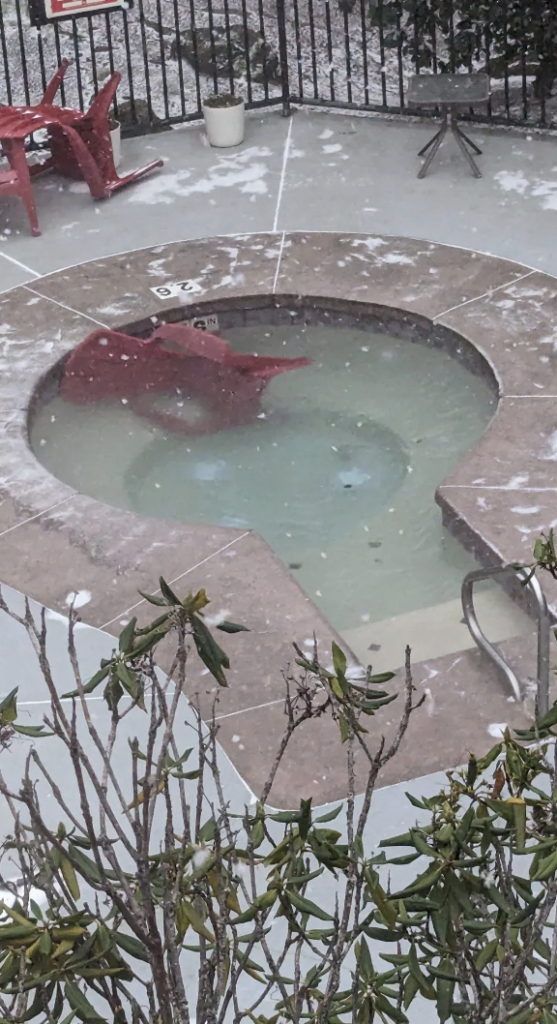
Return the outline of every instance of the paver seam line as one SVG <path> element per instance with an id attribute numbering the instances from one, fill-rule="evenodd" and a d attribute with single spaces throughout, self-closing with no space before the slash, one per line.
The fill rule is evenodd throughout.
<path id="1" fill-rule="evenodd" d="M 0 255 L 13 264 L 26 272 L 31 273 L 35 278 L 39 278 L 43 276 L 42 274 L 36 271 L 22 262 L 18 260 L 14 257 L 7 254 L 3 252 L 0 252 Z"/>
<path id="2" fill-rule="evenodd" d="M 284 704 L 284 698 L 280 698 L 275 700 L 263 703 L 262 704 L 250 707 L 237 709 L 237 710 L 220 715 L 215 716 L 214 720 L 217 721 L 254 711 L 277 705 L 278 704 Z"/>
<path id="3" fill-rule="evenodd" d="M 77 492 L 75 494 L 71 495 L 33 515 L 29 517 L 1 532 L 0 533 L 0 539 L 15 530 L 35 520 L 66 503 L 72 501 L 79 496 Z"/>
<path id="4" fill-rule="evenodd" d="M 279 251 L 275 273 L 272 290 L 272 294 L 275 295 L 276 293 L 277 285 L 280 272 L 282 257 L 285 241 L 285 232 L 282 232 L 280 243 Z"/>
<path id="5" fill-rule="evenodd" d="M 437 490 L 460 489 L 492 490 L 506 491 L 510 493 L 531 492 L 529 493 L 546 492 L 554 493 L 557 492 L 557 487 L 531 486 L 510 487 L 506 485 L 470 484 L 441 484 Z"/>
<path id="6" fill-rule="evenodd" d="M 278 222 L 281 203 L 286 177 L 286 171 L 289 154 L 292 131 L 293 119 L 291 116 L 284 147 L 283 158 L 275 211 L 272 229 L 275 233 L 278 229 Z"/>
<path id="7" fill-rule="evenodd" d="M 247 530 L 246 532 L 210 554 L 178 576 L 169 581 L 170 585 L 173 585 L 189 574 L 224 552 L 231 547 L 240 542 L 252 532 Z M 98 628 L 104 630 L 120 618 L 127 615 L 141 605 L 146 603 L 145 599 L 142 599 L 131 606 L 121 611 L 116 615 Z"/>
<path id="8" fill-rule="evenodd" d="M 509 287 L 539 272 L 540 271 L 531 270 L 517 278 L 515 278 L 500 285 L 488 290 L 480 295 L 464 301 L 438 314 L 432 318 L 433 324 L 442 317 L 464 307 L 491 297 L 495 292 Z"/>
<path id="9" fill-rule="evenodd" d="M 21 287 L 46 301 L 50 302 L 74 314 L 90 321 L 107 330 L 111 329 L 104 323 L 79 310 L 77 310 L 49 296 L 45 295 L 26 284 L 21 286 Z"/>

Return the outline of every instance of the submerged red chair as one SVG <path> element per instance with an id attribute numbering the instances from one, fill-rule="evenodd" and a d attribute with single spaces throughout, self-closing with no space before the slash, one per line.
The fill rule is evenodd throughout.
<path id="1" fill-rule="evenodd" d="M 141 178 L 164 163 L 159 159 L 121 177 L 117 174 L 114 164 L 110 135 L 109 110 L 121 78 L 117 72 L 111 77 L 95 98 L 87 112 L 55 106 L 53 101 L 69 65 L 65 60 L 58 69 L 45 91 L 42 101 L 37 106 L 21 107 L 0 106 L 0 144 L 10 166 L 10 170 L 0 172 L 0 196 L 18 194 L 25 202 L 34 235 L 40 234 L 31 184 L 31 176 L 52 168 L 64 175 L 86 180 L 92 197 L 99 200 L 107 198 L 115 191 Z M 26 136 L 45 128 L 50 138 L 51 156 L 45 163 L 31 167 L 27 165 L 25 150 Z"/>
<path id="2" fill-rule="evenodd" d="M 205 435 L 253 421 L 261 412 L 261 398 L 270 379 L 280 373 L 309 365 L 311 360 L 304 357 L 296 358 L 266 357 L 235 353 L 223 339 L 184 324 L 162 325 L 147 339 L 140 339 L 115 331 L 95 330 L 69 355 L 59 389 L 63 397 L 78 404 L 110 398 L 119 398 L 129 402 L 135 412 L 168 430 L 191 435 Z M 179 395 L 179 406 L 184 406 L 182 399 L 192 399 L 201 406 L 200 415 L 194 420 L 156 405 L 157 395 Z"/>

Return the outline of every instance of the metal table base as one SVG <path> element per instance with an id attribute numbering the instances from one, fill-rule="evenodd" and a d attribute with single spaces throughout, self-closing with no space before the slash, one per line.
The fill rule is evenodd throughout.
<path id="1" fill-rule="evenodd" d="M 408 104 L 418 108 L 433 107 L 441 112 L 442 120 L 440 129 L 420 152 L 419 156 L 426 157 L 424 164 L 418 174 L 418 178 L 425 177 L 449 130 L 451 131 L 473 174 L 477 179 L 482 176 L 480 171 L 473 158 L 472 153 L 480 155 L 482 151 L 465 134 L 458 125 L 456 112 L 459 108 L 473 110 L 475 106 L 487 103 L 490 95 L 489 75 L 483 73 L 427 74 L 415 74 L 410 78 L 408 88 Z"/>
<path id="2" fill-rule="evenodd" d="M 419 157 L 429 154 L 417 176 L 420 180 L 425 177 L 449 130 L 451 131 L 456 140 L 458 145 L 469 164 L 472 172 L 476 178 L 483 177 L 467 146 L 476 154 L 481 155 L 482 151 L 460 128 L 457 122 L 454 110 L 446 107 L 443 111 L 443 121 L 440 129 L 419 153 Z"/>

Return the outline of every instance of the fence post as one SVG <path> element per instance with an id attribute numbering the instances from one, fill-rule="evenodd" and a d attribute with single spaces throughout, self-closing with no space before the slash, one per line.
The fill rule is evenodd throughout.
<path id="1" fill-rule="evenodd" d="M 281 81 L 282 91 L 282 114 L 286 117 L 291 115 L 289 78 L 288 51 L 286 25 L 285 0 L 276 0 L 277 23 L 278 29 L 279 51 Z"/>

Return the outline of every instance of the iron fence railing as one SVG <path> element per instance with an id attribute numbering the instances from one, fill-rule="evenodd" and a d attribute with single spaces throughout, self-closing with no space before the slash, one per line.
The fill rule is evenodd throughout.
<path id="1" fill-rule="evenodd" d="M 406 85 L 410 74 L 481 70 L 491 76 L 492 94 L 487 109 L 469 111 L 470 119 L 508 125 L 557 126 L 557 100 L 553 96 L 553 83 L 557 81 L 557 25 L 553 25 L 555 0 L 547 0 L 548 20 L 542 53 L 532 26 L 525 21 L 530 0 L 512 0 L 495 5 L 498 12 L 509 9 L 509 22 L 478 24 L 467 21 L 456 0 L 303 0 L 135 0 L 134 8 L 56 22 L 37 29 L 31 25 L 26 0 L 0 0 L 0 103 L 19 104 L 38 101 L 45 84 L 64 56 L 75 65 L 66 80 L 61 102 L 86 107 L 99 86 L 114 69 L 123 73 L 116 112 L 126 133 L 139 133 L 201 117 L 202 96 L 215 91 L 242 92 L 249 108 L 280 105 L 286 114 L 291 103 L 394 114 L 417 113 L 406 104 Z M 460 0 L 464 9 L 470 0 Z"/>

